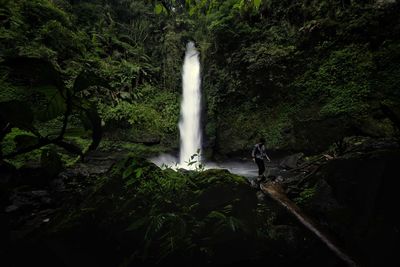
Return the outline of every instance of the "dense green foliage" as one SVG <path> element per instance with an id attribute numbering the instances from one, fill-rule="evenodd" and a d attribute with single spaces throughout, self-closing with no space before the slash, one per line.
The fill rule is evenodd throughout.
<path id="1" fill-rule="evenodd" d="M 375 136 L 392 136 L 398 133 L 392 122 L 381 110 L 382 104 L 396 111 L 399 101 L 399 37 L 400 25 L 398 16 L 399 4 L 393 1 L 277 1 L 273 0 L 181 1 L 130 1 L 126 0 L 92 1 L 42 0 L 28 1 L 1 1 L 1 28 L 0 32 L 2 70 L 1 81 L 1 102 L 9 101 L 26 94 L 27 78 L 16 80 L 7 63 L 14 58 L 33 58 L 45 60 L 60 73 L 62 85 L 69 90 L 73 89 L 74 81 L 83 74 L 86 88 L 76 96 L 92 102 L 100 112 L 106 136 L 138 142 L 158 139 L 162 146 L 173 149 L 178 147 L 177 123 L 179 118 L 180 73 L 185 44 L 189 40 L 195 41 L 201 53 L 205 132 L 205 145 L 209 153 L 225 155 L 234 152 L 247 151 L 259 134 L 267 137 L 269 149 L 300 150 L 319 150 L 347 135 L 356 134 Z M 318 129 L 306 123 L 333 119 L 346 120 L 336 137 L 312 144 L 305 137 Z M 61 98 L 56 98 L 57 106 L 62 109 Z M 333 129 L 326 127 L 324 135 Z M 50 84 L 46 77 L 41 83 Z"/>
<path id="2" fill-rule="evenodd" d="M 400 90 L 398 82 L 399 72 L 399 40 L 399 5 L 395 3 L 390 4 L 358 1 L 263 1 L 257 12 L 232 9 L 235 1 L 226 1 L 214 15 L 208 15 L 213 20 L 209 27 L 211 34 L 209 40 L 213 43 L 208 51 L 207 62 L 205 73 L 205 87 L 213 105 L 208 106 L 210 120 L 215 120 L 217 136 L 216 146 L 219 151 L 225 153 L 237 150 L 246 150 L 258 135 L 267 136 L 269 149 L 292 149 L 313 150 L 312 144 L 300 145 L 306 137 L 298 135 L 298 122 L 317 121 L 332 118 L 346 118 L 353 130 L 350 134 L 357 134 L 377 136 L 391 136 L 397 133 L 393 125 L 381 112 L 380 103 L 385 102 L 394 107 L 398 107 Z M 311 127 L 306 136 L 318 130 L 323 136 L 334 128 L 325 130 Z M 231 139 L 231 145 L 224 142 L 227 138 Z M 335 139 L 340 140 L 344 135 L 337 135 Z"/>
<path id="3" fill-rule="evenodd" d="M 301 233 L 293 232 L 286 240 L 281 239 L 286 230 L 280 228 L 282 222 L 286 221 L 290 222 L 291 218 L 279 218 L 279 211 L 274 211 L 268 206 L 258 202 L 253 190 L 249 187 L 245 178 L 231 174 L 225 170 L 207 170 L 203 172 L 177 172 L 169 168 L 162 170 L 142 159 L 130 156 L 119 162 L 103 177 L 96 177 L 93 189 L 78 206 L 69 207 L 58 214 L 44 234 L 47 237 L 65 240 L 69 250 L 74 251 L 76 240 L 80 240 L 79 248 L 85 251 L 85 255 L 80 260 L 90 259 L 90 262 L 102 265 L 115 264 L 119 266 L 127 266 L 177 263 L 198 266 L 233 263 L 242 261 L 252 263 L 269 256 L 271 264 L 299 262 L 305 263 L 311 259 L 298 252 L 294 257 L 277 256 L 277 253 L 293 253 L 296 248 L 292 243 L 299 241 L 308 246 L 314 245 L 314 240 L 299 239 Z M 118 248 L 114 248 L 115 241 L 119 244 Z"/>
<path id="4" fill-rule="evenodd" d="M 92 136 L 98 144 L 100 136 L 100 126 L 93 127 L 97 109 L 100 113 L 104 130 L 114 133 L 120 128 L 128 131 L 123 137 L 129 135 L 132 141 L 143 141 L 143 136 L 164 141 L 167 146 L 176 145 L 177 133 L 175 126 L 178 120 L 179 63 L 171 67 L 167 62 L 171 60 L 172 55 L 166 54 L 165 48 L 168 44 L 163 45 L 162 40 L 164 36 L 160 30 L 167 21 L 154 15 L 152 6 L 140 1 L 116 1 L 105 4 L 101 2 L 78 2 L 36 0 L 34 1 L 2 1 L 0 6 L 1 20 L 0 40 L 1 84 L 0 102 L 2 103 L 1 140 L 6 137 L 2 147 L 9 152 L 17 146 L 9 142 L 11 137 L 18 143 L 14 135 L 6 136 L 11 129 L 29 130 L 41 141 L 24 144 L 30 149 L 13 151 L 6 158 L 27 152 L 35 148 L 46 149 L 57 142 L 49 136 L 59 131 L 58 142 L 68 143 L 67 150 L 81 154 L 87 147 L 80 148 L 74 139 L 90 137 L 82 131 L 77 131 L 77 127 L 91 128 Z M 165 58 L 166 66 L 160 66 L 160 57 Z M 180 55 L 173 55 L 175 60 L 179 59 Z M 12 117 L 18 111 L 19 116 Z M 82 117 L 82 111 L 87 114 Z M 35 129 L 42 129 L 40 133 Z M 34 117 L 30 117 L 33 111 Z"/>

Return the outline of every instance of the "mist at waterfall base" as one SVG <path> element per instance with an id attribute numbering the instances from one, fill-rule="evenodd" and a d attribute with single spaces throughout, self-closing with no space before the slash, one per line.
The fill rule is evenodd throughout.
<path id="1" fill-rule="evenodd" d="M 180 130 L 180 146 L 179 159 L 169 154 L 163 154 L 149 160 L 160 167 L 167 166 L 176 169 L 180 168 L 193 170 L 200 167 L 200 165 L 206 169 L 211 168 L 221 168 L 228 169 L 230 172 L 248 177 L 254 177 L 257 175 L 255 165 L 251 162 L 228 162 L 220 163 L 206 162 L 201 156 L 202 149 L 201 114 L 201 79 L 199 53 L 196 48 L 194 42 L 189 42 L 186 47 L 185 55 L 182 72 L 182 99 L 180 111 L 179 132 Z M 190 160 L 194 164 L 187 164 Z M 192 158 L 196 153 L 198 156 Z"/>
<path id="2" fill-rule="evenodd" d="M 254 162 L 250 161 L 234 160 L 221 162 L 215 163 L 217 162 L 208 162 L 203 159 L 202 164 L 205 169 L 210 169 L 214 168 L 221 169 L 226 169 L 235 174 L 243 176 L 249 178 L 254 178 L 258 175 L 257 171 L 258 171 L 257 167 Z M 174 169 L 180 169 L 178 168 L 189 169 L 186 162 L 183 166 L 177 163 L 177 158 L 172 155 L 168 154 L 162 154 L 154 158 L 149 159 L 159 167 L 168 166 Z"/>

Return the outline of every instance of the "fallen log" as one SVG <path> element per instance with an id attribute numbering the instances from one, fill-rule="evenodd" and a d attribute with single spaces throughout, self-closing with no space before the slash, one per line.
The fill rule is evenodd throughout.
<path id="1" fill-rule="evenodd" d="M 341 249 L 335 243 L 331 237 L 321 231 L 315 222 L 310 218 L 304 214 L 298 206 L 286 196 L 282 187 L 279 183 L 270 182 L 260 184 L 261 190 L 288 210 L 292 214 L 306 227 L 312 232 L 330 249 L 341 259 L 349 265 L 353 267 L 358 266 L 354 260 L 350 257 Z"/>

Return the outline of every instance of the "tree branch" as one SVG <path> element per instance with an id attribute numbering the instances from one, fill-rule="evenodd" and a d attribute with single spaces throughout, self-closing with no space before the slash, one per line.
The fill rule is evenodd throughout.
<path id="1" fill-rule="evenodd" d="M 67 126 L 69 117 L 72 111 L 72 96 L 68 89 L 66 93 L 66 112 L 64 113 L 63 124 L 61 131 L 57 139 L 60 140 L 62 140 L 66 131 Z"/>
<path id="2" fill-rule="evenodd" d="M 39 139 L 39 141 L 37 144 L 20 149 L 19 150 L 3 156 L 0 158 L 5 159 L 7 159 L 12 158 L 19 155 L 30 152 L 34 150 L 38 149 L 42 147 L 50 144 L 53 143 L 54 140 L 50 140 L 46 138 L 41 138 L 43 139 Z"/>

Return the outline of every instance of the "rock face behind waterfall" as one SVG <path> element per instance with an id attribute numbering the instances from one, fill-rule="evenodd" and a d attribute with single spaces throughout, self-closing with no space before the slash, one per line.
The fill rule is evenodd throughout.
<path id="1" fill-rule="evenodd" d="M 377 140 L 366 138 L 355 137 L 347 140 L 347 147 L 344 154 L 321 165 L 315 175 L 310 176 L 305 192 L 309 192 L 308 198 L 302 205 L 304 210 L 319 220 L 322 225 L 342 242 L 350 253 L 358 258 L 363 266 L 396 266 L 392 262 L 400 263 L 398 256 L 400 251 L 398 247 L 400 221 L 397 214 L 398 208 L 398 193 L 400 186 L 399 174 L 400 158 L 399 145 L 393 140 L 381 139 Z"/>

